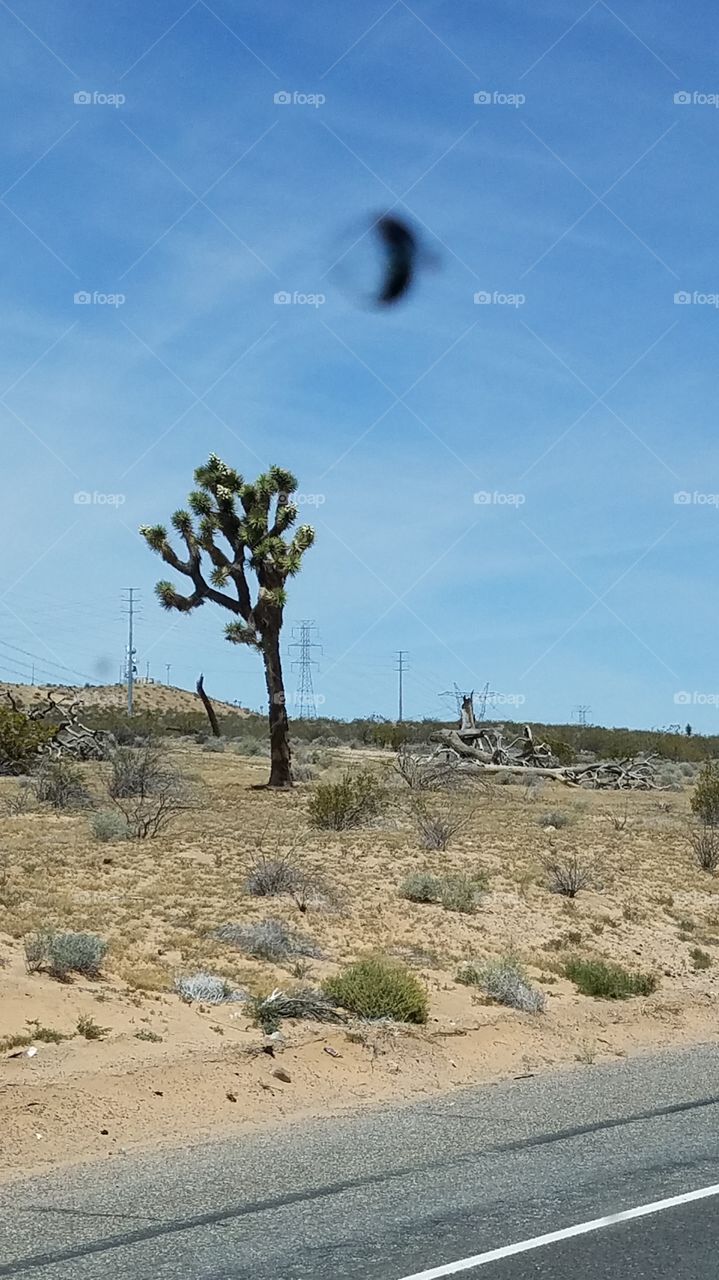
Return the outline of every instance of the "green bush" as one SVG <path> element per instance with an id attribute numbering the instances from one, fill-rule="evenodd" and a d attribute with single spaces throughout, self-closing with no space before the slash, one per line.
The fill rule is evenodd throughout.
<path id="1" fill-rule="evenodd" d="M 565 974 L 577 987 L 581 994 L 606 999 L 623 999 L 637 995 L 649 995 L 656 989 L 658 981 L 655 975 L 636 971 L 628 971 L 618 964 L 605 962 L 600 960 L 584 960 L 572 957 L 565 966 Z"/>
<path id="2" fill-rule="evenodd" d="M 340 973 L 327 979 L 323 985 L 324 992 L 341 1007 L 365 1019 L 389 1019 L 400 1022 L 423 1023 L 427 1021 L 429 1003 L 427 993 L 414 974 L 401 964 L 381 956 L 371 956 L 346 966 Z"/>
<path id="3" fill-rule="evenodd" d="M 107 951 L 107 943 L 97 935 L 81 932 L 58 932 L 48 930 L 37 933 L 24 941 L 27 968 L 31 972 L 43 970 L 61 981 L 67 981 L 74 972 L 90 978 L 98 978 L 102 963 Z"/>
<path id="4" fill-rule="evenodd" d="M 4 707 L 0 709 L 0 774 L 19 774 L 25 772 L 37 755 L 39 749 L 49 741 L 55 730 L 55 726 L 43 722 L 30 720 L 24 713 Z"/>
<path id="5" fill-rule="evenodd" d="M 703 764 L 690 801 L 692 812 L 707 826 L 719 826 L 719 761 L 709 760 Z"/>
<path id="6" fill-rule="evenodd" d="M 378 777 L 368 767 L 355 771 L 347 769 L 337 782 L 326 781 L 317 784 L 308 806 L 308 813 L 311 821 L 316 827 L 335 830 L 343 830 L 358 826 L 381 813 L 386 801 L 386 790 Z"/>
<path id="7" fill-rule="evenodd" d="M 404 879 L 399 888 L 399 895 L 407 900 L 418 903 L 429 903 L 436 902 L 440 896 L 441 883 L 437 877 L 425 872 L 412 872 Z"/>
<path id="8" fill-rule="evenodd" d="M 127 821 L 120 813 L 113 810 L 100 810 L 92 815 L 90 825 L 93 836 L 100 842 L 105 842 L 125 840 L 129 838 L 129 827 Z"/>

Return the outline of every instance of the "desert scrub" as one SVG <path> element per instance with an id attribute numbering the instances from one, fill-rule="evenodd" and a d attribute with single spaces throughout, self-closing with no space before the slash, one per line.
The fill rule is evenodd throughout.
<path id="1" fill-rule="evenodd" d="M 31 782 L 31 786 L 40 802 L 47 803 L 57 811 L 77 809 L 87 807 L 91 802 L 91 795 L 85 784 L 83 774 L 79 767 L 66 760 L 43 760 Z"/>
<path id="2" fill-rule="evenodd" d="M 90 1015 L 81 1015 L 78 1020 L 77 1024 L 77 1033 L 88 1040 L 103 1040 L 112 1028 L 100 1026 Z"/>
<path id="3" fill-rule="evenodd" d="M 90 826 L 91 832 L 95 839 L 101 842 L 110 842 L 126 840 L 129 836 L 129 829 L 127 821 L 120 813 L 114 810 L 104 809 L 94 813 L 90 820 Z"/>
<path id="4" fill-rule="evenodd" d="M 707 827 L 719 826 L 719 761 L 709 760 L 704 763 L 698 777 L 690 802 L 692 811 Z"/>
<path id="5" fill-rule="evenodd" d="M 652 974 L 626 970 L 621 965 L 597 960 L 586 960 L 574 957 L 567 962 L 565 968 L 565 976 L 574 983 L 581 994 L 606 999 L 624 999 L 637 995 L 649 995 L 654 992 L 658 984 L 656 976 Z"/>
<path id="6" fill-rule="evenodd" d="M 245 925 L 237 923 L 227 923 L 214 930 L 213 936 L 220 941 L 231 944 L 252 957 L 272 961 L 282 961 L 291 956 L 321 957 L 321 951 L 314 939 L 296 931 L 279 919 L 269 918 L 265 920 Z"/>
<path id="7" fill-rule="evenodd" d="M 719 827 L 702 823 L 699 827 L 690 828 L 688 837 L 696 863 L 700 869 L 712 873 L 719 867 Z"/>
<path id="8" fill-rule="evenodd" d="M 270 857 L 262 854 L 252 862 L 245 884 L 247 892 L 254 896 L 276 896 L 284 894 L 293 894 L 301 885 L 304 879 L 304 874 L 294 861 L 293 851 L 286 854 Z"/>
<path id="9" fill-rule="evenodd" d="M 347 768 L 337 782 L 327 781 L 317 783 L 308 806 L 308 815 L 314 826 L 324 829 L 344 830 L 361 825 L 381 814 L 386 802 L 386 790 L 378 776 L 366 767 L 356 771 Z"/>
<path id="10" fill-rule="evenodd" d="M 580 891 L 589 887 L 592 881 L 592 876 L 589 868 L 583 864 L 576 853 L 562 858 L 553 853 L 543 859 L 543 864 L 547 879 L 547 886 L 551 892 L 573 899 Z"/>
<path id="11" fill-rule="evenodd" d="M 399 896 L 415 903 L 432 903 L 438 901 L 440 895 L 441 883 L 437 877 L 425 872 L 411 872 L 402 882 L 399 887 Z"/>
<path id="12" fill-rule="evenodd" d="M 563 810 L 552 810 L 543 814 L 539 820 L 539 825 L 543 827 L 553 827 L 557 829 L 561 829 L 569 825 L 573 818 Z"/>
<path id="13" fill-rule="evenodd" d="M 39 932 L 24 941 L 27 968 L 31 972 L 44 971 L 61 981 L 68 981 L 71 974 L 76 973 L 89 978 L 99 977 L 103 960 L 107 951 L 107 943 L 97 935 L 83 932 L 59 932 L 49 930 Z"/>
<path id="14" fill-rule="evenodd" d="M 478 987 L 489 998 L 501 1004 L 523 1012 L 534 1013 L 544 1012 L 546 1007 L 546 996 L 529 982 L 524 971 L 517 961 L 509 956 L 483 965 L 468 963 L 459 970 L 456 980 L 465 985 Z"/>
<path id="15" fill-rule="evenodd" d="M 251 997 L 248 1001 L 248 1011 L 254 1023 L 267 1033 L 271 1033 L 279 1029 L 282 1018 L 304 1019 L 338 1024 L 346 1021 L 334 1002 L 324 992 L 305 985 L 286 992 L 275 990 L 269 995 Z"/>
<path id="16" fill-rule="evenodd" d="M 701 971 L 710 968 L 712 964 L 712 956 L 700 947 L 696 946 L 690 949 L 690 957 L 695 971 Z"/>
<path id="17" fill-rule="evenodd" d="M 164 750 L 160 744 L 152 740 L 148 740 L 139 747 L 119 746 L 111 756 L 109 776 L 107 780 L 108 795 L 114 799 L 145 796 L 156 792 L 168 770 L 168 766 Z"/>
<path id="18" fill-rule="evenodd" d="M 425 848 L 435 851 L 445 851 L 454 838 L 470 821 L 473 813 L 462 813 L 449 805 L 441 807 L 430 807 L 425 800 L 418 797 L 414 799 L 413 812 L 419 835 Z"/>
<path id="19" fill-rule="evenodd" d="M 445 876 L 441 879 L 439 898 L 441 904 L 446 910 L 468 914 L 472 914 L 481 895 L 481 885 L 474 878 L 459 874 Z"/>
<path id="20" fill-rule="evenodd" d="M 425 989 L 415 976 L 405 966 L 382 956 L 365 958 L 347 966 L 336 975 L 327 979 L 323 985 L 325 994 L 343 1008 L 365 1019 L 389 1019 L 400 1022 L 426 1023 L 428 1014 L 428 997 Z"/>
<path id="21" fill-rule="evenodd" d="M 243 991 L 233 988 L 228 980 L 206 972 L 201 971 L 195 973 L 176 977 L 174 984 L 174 990 L 187 1003 L 195 1002 L 209 1004 L 217 1004 L 242 1001 L 247 997 Z"/>
<path id="22" fill-rule="evenodd" d="M 30 719 L 25 713 L 0 706 L 0 774 L 20 774 L 26 771 L 37 756 L 39 749 L 47 744 L 55 731 L 55 726 L 46 724 Z"/>

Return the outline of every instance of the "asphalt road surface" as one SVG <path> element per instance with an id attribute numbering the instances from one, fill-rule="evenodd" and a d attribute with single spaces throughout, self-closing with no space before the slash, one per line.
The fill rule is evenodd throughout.
<path id="1" fill-rule="evenodd" d="M 318 1121 L 142 1157 L 124 1156 L 0 1187 L 0 1275 L 53 1280 L 437 1280 L 455 1275 L 484 1280 L 715 1280 L 719 1274 L 719 1044 L 701 1048 L 482 1087 L 407 1106 Z"/>

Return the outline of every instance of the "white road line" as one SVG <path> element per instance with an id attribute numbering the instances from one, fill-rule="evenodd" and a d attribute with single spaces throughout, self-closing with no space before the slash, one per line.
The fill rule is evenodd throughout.
<path id="1" fill-rule="evenodd" d="M 655 1214 L 667 1209 L 719 1195 L 719 1183 L 696 1190 L 640 1206 L 506 1246 L 407 1276 L 400 1280 L 438 1280 L 548 1245 L 597 1231 L 606 1227 Z"/>

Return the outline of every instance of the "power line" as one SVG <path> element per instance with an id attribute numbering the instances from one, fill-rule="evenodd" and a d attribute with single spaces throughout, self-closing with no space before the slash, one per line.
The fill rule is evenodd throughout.
<path id="1" fill-rule="evenodd" d="M 403 676 L 406 669 L 405 661 L 408 657 L 408 651 L 399 650 L 397 653 L 398 664 L 396 669 L 398 673 L 398 716 L 397 723 L 403 723 Z"/>
<path id="2" fill-rule="evenodd" d="M 36 654 L 14 645 L 4 640 L 0 640 L 0 646 L 14 651 L 32 659 L 39 667 L 47 672 L 53 667 L 57 669 L 82 678 L 83 679 L 91 679 L 87 674 L 48 659 L 43 658 Z"/>
<path id="3" fill-rule="evenodd" d="M 127 599 L 123 602 L 128 606 L 124 610 L 128 615 L 128 640 L 126 652 L 126 663 L 125 672 L 127 688 L 127 712 L 130 717 L 133 713 L 133 702 L 134 682 L 137 671 L 135 664 L 136 651 L 134 645 L 134 624 L 135 608 L 138 602 L 135 598 L 135 594 L 139 589 L 131 587 L 123 590 L 127 592 Z"/>
<path id="4" fill-rule="evenodd" d="M 317 713 L 312 678 L 312 666 L 319 668 L 318 664 L 312 657 L 312 649 L 323 649 L 318 642 L 312 641 L 312 632 L 319 632 L 313 621 L 304 619 L 299 624 L 299 639 L 290 645 L 290 649 L 299 649 L 299 658 L 292 662 L 292 670 L 299 669 L 299 687 L 297 693 L 297 718 L 302 719 L 314 719 Z M 292 634 L 296 634 L 298 627 L 294 627 Z"/>

